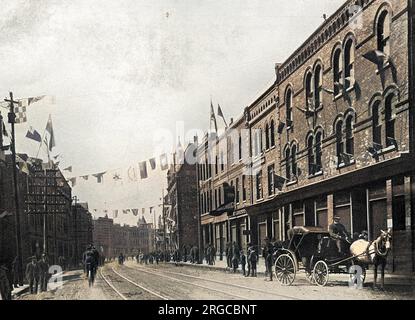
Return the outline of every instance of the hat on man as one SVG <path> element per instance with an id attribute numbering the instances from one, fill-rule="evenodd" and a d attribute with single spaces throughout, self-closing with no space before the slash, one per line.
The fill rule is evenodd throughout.
<path id="1" fill-rule="evenodd" d="M 340 216 L 336 215 L 337 216 L 334 216 L 333 220 L 337 221 L 341 220 Z"/>

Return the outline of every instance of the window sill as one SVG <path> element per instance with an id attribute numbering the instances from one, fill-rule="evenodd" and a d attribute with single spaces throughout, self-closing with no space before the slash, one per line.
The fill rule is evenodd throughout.
<path id="1" fill-rule="evenodd" d="M 337 165 L 337 169 L 340 169 L 348 167 L 354 165 L 356 162 L 354 158 L 349 164 L 343 163 L 345 162 L 340 163 Z"/>
<path id="2" fill-rule="evenodd" d="M 389 146 L 379 151 L 377 154 L 379 156 L 386 155 L 384 154 L 390 153 L 394 151 L 398 151 L 397 150 L 396 146 L 392 145 L 390 146 Z"/>
<path id="3" fill-rule="evenodd" d="M 316 173 L 311 175 L 308 175 L 308 179 L 310 179 L 318 177 L 323 175 L 323 171 L 320 171 Z"/>
<path id="4" fill-rule="evenodd" d="M 340 93 L 334 96 L 333 101 L 334 102 L 342 98 L 343 97 L 343 93 L 341 91 Z"/>
<path id="5" fill-rule="evenodd" d="M 382 72 L 389 68 L 391 66 L 388 60 L 387 62 L 382 65 L 381 68 L 380 68 L 376 70 L 376 74 L 378 75 Z"/>
<path id="6" fill-rule="evenodd" d="M 294 185 L 295 185 L 299 182 L 297 181 L 289 181 L 291 182 L 287 182 L 286 186 L 288 187 Z"/>
<path id="7" fill-rule="evenodd" d="M 346 87 L 345 92 L 348 93 L 352 92 L 355 88 L 355 81 L 354 83 L 350 85 L 351 86 L 347 88 Z"/>

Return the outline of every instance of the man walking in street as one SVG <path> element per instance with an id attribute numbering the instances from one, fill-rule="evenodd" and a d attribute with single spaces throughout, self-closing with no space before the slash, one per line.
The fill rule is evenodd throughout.
<path id="1" fill-rule="evenodd" d="M 39 273 L 40 291 L 42 292 L 46 292 L 47 290 L 47 285 L 49 278 L 49 265 L 47 261 L 46 254 L 42 254 L 42 258 L 41 259 L 38 263 Z"/>
<path id="2" fill-rule="evenodd" d="M 11 294 L 12 290 L 9 280 L 7 275 L 8 271 L 7 267 L 3 264 L 0 263 L 0 290 L 1 300 L 12 300 Z"/>
<path id="3" fill-rule="evenodd" d="M 258 256 L 257 254 L 254 246 L 251 246 L 250 249 L 249 257 L 248 258 L 250 262 L 251 266 L 251 275 L 252 277 L 256 277 L 257 275 L 257 264 Z"/>
<path id="4" fill-rule="evenodd" d="M 32 294 L 37 294 L 38 287 L 39 281 L 39 268 L 35 256 L 31 257 L 31 262 L 28 263 L 26 267 L 26 278 L 29 283 L 29 287 L 31 295 Z"/>
<path id="5" fill-rule="evenodd" d="M 240 257 L 241 265 L 243 276 L 246 276 L 246 272 L 245 268 L 246 264 L 246 257 L 242 249 L 240 252 Z"/>

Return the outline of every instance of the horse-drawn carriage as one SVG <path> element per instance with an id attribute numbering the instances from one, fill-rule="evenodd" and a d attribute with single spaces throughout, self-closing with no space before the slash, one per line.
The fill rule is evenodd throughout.
<path id="1" fill-rule="evenodd" d="M 391 237 L 390 231 L 386 232 L 382 231 L 381 236 L 374 241 L 370 242 L 363 240 L 358 240 L 352 243 L 345 240 L 333 239 L 327 230 L 319 227 L 294 227 L 288 231 L 288 240 L 283 243 L 274 253 L 274 268 L 277 280 L 283 285 L 291 285 L 294 281 L 299 270 L 305 270 L 306 278 L 312 283 L 323 287 L 327 284 L 330 273 L 343 274 L 349 274 L 354 281 L 364 282 L 367 268 L 371 264 L 375 264 L 376 269 L 378 264 L 382 266 L 382 286 L 383 284 L 384 268 L 386 261 L 386 256 L 389 250 Z M 355 273 L 360 270 L 361 272 Z"/>

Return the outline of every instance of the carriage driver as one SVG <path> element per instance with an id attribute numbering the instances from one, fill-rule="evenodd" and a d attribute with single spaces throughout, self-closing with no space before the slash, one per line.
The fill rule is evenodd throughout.
<path id="1" fill-rule="evenodd" d="M 334 216 L 333 220 L 335 221 L 329 226 L 329 231 L 331 238 L 335 240 L 339 253 L 343 253 L 342 246 L 342 241 L 349 241 L 350 238 L 346 229 L 344 225 L 340 222 L 341 218 L 338 216 Z"/>

